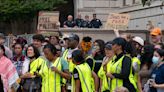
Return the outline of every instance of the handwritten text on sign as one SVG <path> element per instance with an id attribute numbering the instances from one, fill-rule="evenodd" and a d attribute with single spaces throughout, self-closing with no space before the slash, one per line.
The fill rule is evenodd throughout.
<path id="1" fill-rule="evenodd" d="M 122 29 L 126 29 L 127 28 L 130 17 L 128 14 L 116 14 L 112 13 L 114 14 L 110 14 L 107 21 L 107 25 L 106 26 L 113 29 L 117 29 L 121 30 Z"/>
<path id="2" fill-rule="evenodd" d="M 59 13 L 57 12 L 39 12 L 38 25 L 38 30 L 42 30 L 55 29 L 57 28 L 57 24 L 59 21 Z"/>

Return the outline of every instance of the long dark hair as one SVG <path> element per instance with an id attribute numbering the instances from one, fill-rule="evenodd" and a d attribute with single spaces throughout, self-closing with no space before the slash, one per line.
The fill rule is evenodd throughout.
<path id="1" fill-rule="evenodd" d="M 32 44 L 28 46 L 26 50 L 26 57 L 27 55 L 27 51 L 29 47 L 32 47 L 34 51 L 34 58 L 38 58 L 40 55 L 40 53 L 38 49 Z"/>
<path id="2" fill-rule="evenodd" d="M 95 40 L 96 44 L 97 42 L 100 48 L 100 52 L 103 56 L 104 54 L 105 42 L 103 40 L 99 39 Z"/>
<path id="3" fill-rule="evenodd" d="M 131 49 L 133 49 L 131 43 L 126 41 L 127 40 L 121 37 L 117 37 L 119 38 L 115 38 L 112 42 L 112 44 L 116 44 L 122 47 L 122 51 L 126 54 L 131 54 L 133 50 Z"/>
<path id="4" fill-rule="evenodd" d="M 154 50 L 161 56 L 159 57 L 164 57 L 164 50 L 162 49 L 158 49 Z M 163 58 L 163 60 L 164 60 L 164 59 Z"/>
<path id="5" fill-rule="evenodd" d="M 145 45 L 144 48 L 144 50 L 142 54 L 141 55 L 140 62 L 141 60 L 141 69 L 142 67 L 145 63 L 148 67 L 148 69 L 151 67 L 152 63 L 152 59 L 154 52 L 154 45 L 148 44 L 150 45 Z"/>

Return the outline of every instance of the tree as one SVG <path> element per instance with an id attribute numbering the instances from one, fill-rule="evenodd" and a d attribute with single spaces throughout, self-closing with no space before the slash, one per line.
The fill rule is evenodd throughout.
<path id="1" fill-rule="evenodd" d="M 38 11 L 45 10 L 52 10 L 60 4 L 63 3 L 65 3 L 65 0 L 0 0 L 0 20 L 3 21 L 10 20 L 25 19 L 33 18 L 38 12 Z"/>
<path id="2" fill-rule="evenodd" d="M 19 27 L 21 23 L 23 27 L 23 23 L 29 21 L 33 21 L 34 17 L 36 19 L 37 16 L 39 11 L 47 10 L 51 10 L 55 9 L 59 5 L 63 3 L 67 3 L 66 2 L 65 0 L 0 0 L 0 22 L 6 22 L 10 24 L 11 28 L 11 30 L 16 31 L 21 31 L 15 27 Z"/>

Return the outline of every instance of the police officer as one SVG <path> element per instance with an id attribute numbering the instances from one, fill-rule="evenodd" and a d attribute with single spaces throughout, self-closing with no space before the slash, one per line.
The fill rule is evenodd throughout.
<path id="1" fill-rule="evenodd" d="M 93 14 L 93 19 L 91 21 L 92 28 L 100 28 L 102 25 L 101 20 L 96 18 L 96 14 Z"/>
<path id="2" fill-rule="evenodd" d="M 83 20 L 82 25 L 83 28 L 91 28 L 92 26 L 89 20 L 89 16 L 87 14 L 85 17 L 85 20 Z"/>
<path id="3" fill-rule="evenodd" d="M 72 28 L 76 26 L 75 22 L 73 21 L 73 17 L 74 16 L 70 15 L 67 17 L 67 21 L 65 21 L 63 27 L 66 28 L 71 27 Z"/>
<path id="4" fill-rule="evenodd" d="M 79 27 L 83 27 L 82 26 L 83 19 L 81 19 L 81 15 L 79 13 L 76 19 L 75 20 L 75 25 L 76 23 L 77 27 L 81 28 Z"/>

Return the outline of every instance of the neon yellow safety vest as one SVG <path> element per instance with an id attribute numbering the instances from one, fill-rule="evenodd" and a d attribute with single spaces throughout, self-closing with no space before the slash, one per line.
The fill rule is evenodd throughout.
<path id="1" fill-rule="evenodd" d="M 124 56 L 123 56 L 116 62 L 110 62 L 111 65 L 110 66 L 109 72 L 111 73 L 115 73 L 119 74 L 121 71 L 122 66 L 122 62 L 124 58 Z M 118 87 L 122 87 L 123 85 L 123 80 L 122 79 L 114 78 L 111 80 L 110 91 L 112 92 Z M 135 83 L 133 74 L 132 73 L 132 67 L 131 65 L 131 69 L 129 77 L 130 84 L 131 82 L 135 89 L 136 88 L 137 89 L 136 83 Z M 110 81 L 110 78 L 109 79 Z"/>
<path id="2" fill-rule="evenodd" d="M 94 71 L 95 63 L 95 61 L 93 57 L 89 55 L 89 56 L 86 57 L 85 60 L 90 59 L 94 60 L 93 61 L 92 71 Z M 95 91 L 95 87 L 94 78 L 92 77 L 91 79 L 92 83 L 91 81 L 92 86 L 91 86 L 93 91 Z"/>
<path id="3" fill-rule="evenodd" d="M 69 72 L 72 73 L 74 69 L 75 65 L 74 63 L 73 65 L 72 59 L 68 59 L 68 55 L 69 49 L 66 49 L 64 52 L 62 57 L 68 62 L 69 68 Z M 65 86 L 66 82 L 66 79 L 62 78 L 62 82 Z"/>
<path id="4" fill-rule="evenodd" d="M 105 72 L 103 68 L 103 66 L 101 66 L 99 71 L 98 72 L 98 76 L 102 81 L 101 92 L 105 91 L 110 90 L 110 84 L 111 86 L 110 82 L 110 79 L 108 78 L 107 77 Z M 108 61 L 110 62 L 108 62 L 106 68 L 107 66 L 107 72 L 111 71 L 109 70 L 111 65 L 111 63 L 113 59 L 114 60 L 116 57 L 117 56 L 113 56 L 113 57 L 112 60 Z"/>
<path id="5" fill-rule="evenodd" d="M 102 80 L 101 91 L 102 92 L 108 90 L 109 90 L 108 82 L 107 79 L 106 74 L 103 68 L 103 66 L 101 66 L 99 71 L 98 72 L 98 77 Z"/>
<path id="6" fill-rule="evenodd" d="M 67 60 L 68 54 L 68 49 L 66 49 L 63 54 L 62 57 L 66 60 Z"/>
<path id="7" fill-rule="evenodd" d="M 92 84 L 91 83 L 92 72 L 88 64 L 86 63 L 82 63 L 84 64 L 81 64 L 74 67 L 76 68 L 78 72 L 81 85 L 82 91 L 83 92 L 93 92 L 93 91 L 91 87 Z M 75 85 L 72 85 L 74 91 L 71 92 L 75 92 Z M 72 79 L 74 80 L 73 77 Z"/>
<path id="8" fill-rule="evenodd" d="M 86 57 L 85 60 L 90 59 L 94 60 L 93 61 L 93 63 L 92 72 L 94 69 L 96 60 L 95 62 L 95 59 L 91 56 L 90 55 Z"/>
<path id="9" fill-rule="evenodd" d="M 42 77 L 42 92 L 61 92 L 61 76 L 57 73 L 53 71 L 52 71 L 50 67 L 52 66 L 56 67 L 60 72 L 62 69 L 61 64 L 61 60 L 62 59 L 58 58 L 54 61 L 55 62 L 51 64 L 50 62 L 46 61 L 44 63 L 41 68 L 41 71 L 40 69 L 39 73 Z"/>
<path id="10" fill-rule="evenodd" d="M 141 62 L 140 61 L 137 57 L 133 57 L 132 60 L 133 63 L 137 63 L 138 67 L 137 66 L 138 70 L 140 70 L 140 66 Z M 138 76 L 139 76 L 138 72 L 135 72 L 134 75 L 134 79 L 136 83 L 136 86 L 138 81 Z M 139 92 L 138 88 L 137 87 L 137 92 Z"/>
<path id="11" fill-rule="evenodd" d="M 39 57 L 35 60 L 31 62 L 30 67 L 30 73 L 33 74 L 35 73 L 33 72 L 38 72 L 38 68 L 41 68 L 41 65 L 45 62 L 45 58 L 42 56 Z"/>
<path id="12" fill-rule="evenodd" d="M 73 65 L 72 59 L 69 59 L 67 58 L 68 56 L 69 49 L 66 49 L 64 52 L 62 57 L 68 62 L 69 66 L 69 72 L 71 72 L 72 73 L 74 69 L 75 65 L 74 63 Z"/>
<path id="13" fill-rule="evenodd" d="M 138 65 L 138 70 L 140 70 L 140 66 L 141 62 L 140 61 L 137 57 L 133 57 L 132 60 L 133 63 L 137 63 Z M 135 72 L 134 77 L 136 84 L 138 80 L 138 74 L 139 73 Z"/>

